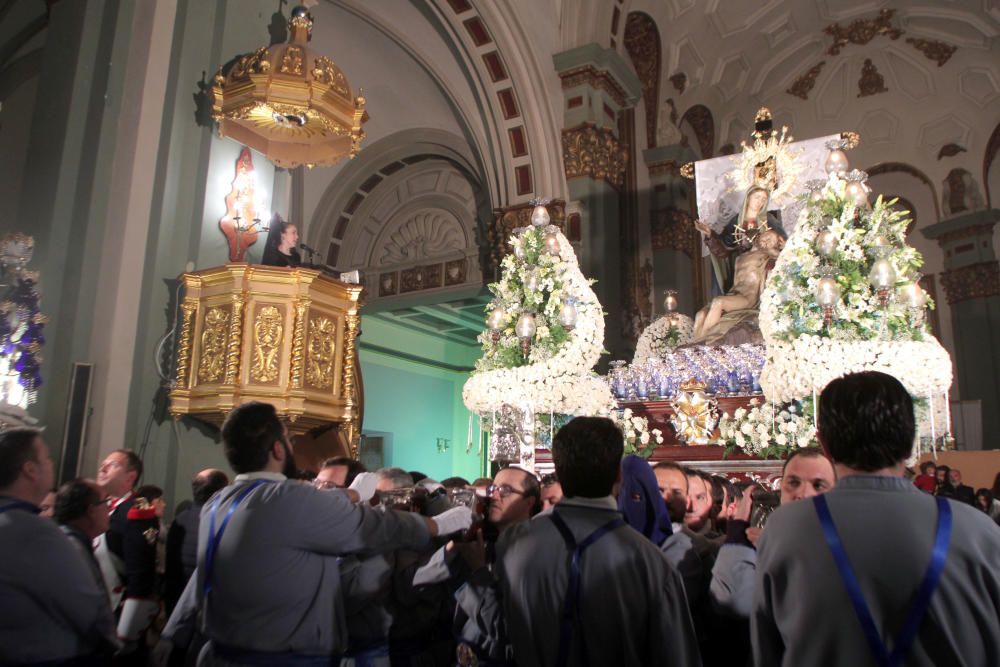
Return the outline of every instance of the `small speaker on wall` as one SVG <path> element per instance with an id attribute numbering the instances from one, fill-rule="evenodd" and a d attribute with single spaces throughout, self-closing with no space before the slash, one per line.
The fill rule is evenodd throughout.
<path id="1" fill-rule="evenodd" d="M 70 388 L 67 405 L 58 480 L 60 484 L 80 476 L 80 470 L 85 442 L 87 425 L 90 414 L 90 399 L 93 371 L 93 364 L 83 363 L 74 363 L 72 367 Z"/>

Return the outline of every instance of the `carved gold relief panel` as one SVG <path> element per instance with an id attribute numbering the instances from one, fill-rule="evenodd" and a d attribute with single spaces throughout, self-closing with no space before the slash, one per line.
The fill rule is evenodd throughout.
<path id="1" fill-rule="evenodd" d="M 200 357 L 197 374 L 200 383 L 214 383 L 222 380 L 226 365 L 226 358 L 229 328 L 229 322 L 231 315 L 229 306 L 214 306 L 207 309 L 202 325 L 200 341 Z"/>
<path id="2" fill-rule="evenodd" d="M 306 381 L 308 386 L 318 389 L 329 389 L 333 387 L 336 346 L 336 321 L 324 315 L 310 319 L 307 352 Z"/>
<path id="3" fill-rule="evenodd" d="M 258 310 L 253 324 L 253 355 L 250 370 L 250 379 L 259 383 L 276 383 L 279 376 L 280 362 L 280 350 L 284 333 L 284 318 L 280 309 L 273 305 L 261 305 Z"/>

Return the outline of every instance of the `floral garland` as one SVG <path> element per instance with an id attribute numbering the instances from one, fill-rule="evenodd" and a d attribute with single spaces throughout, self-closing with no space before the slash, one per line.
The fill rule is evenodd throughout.
<path id="1" fill-rule="evenodd" d="M 933 336 L 923 341 L 843 341 L 811 335 L 803 335 L 791 342 L 771 341 L 768 345 L 768 357 L 760 379 L 761 386 L 768 399 L 777 403 L 784 403 L 805 398 L 815 391 L 821 391 L 830 381 L 851 373 L 875 370 L 897 377 L 913 397 L 943 394 L 952 383 L 952 363 L 947 352 Z"/>
<path id="2" fill-rule="evenodd" d="M 664 442 L 661 431 L 657 429 L 649 429 L 647 417 L 635 416 L 629 407 L 621 411 L 612 411 L 611 418 L 622 431 L 624 438 L 624 455 L 633 454 L 647 459 L 658 446 Z"/>
<path id="3" fill-rule="evenodd" d="M 726 456 L 738 450 L 762 458 L 782 458 L 796 449 L 818 445 L 814 421 L 803 415 L 801 410 L 793 406 L 783 407 L 767 402 L 763 404 L 753 398 L 750 402 L 750 409 L 738 408 L 731 416 L 725 412 L 719 422 L 719 443 L 726 446 Z"/>
<path id="4" fill-rule="evenodd" d="M 481 414 L 497 411 L 502 405 L 529 406 L 537 413 L 544 412 L 574 415 L 608 415 L 615 405 L 606 381 L 592 371 L 603 349 L 604 331 L 603 310 L 589 282 L 580 271 L 573 248 L 562 233 L 555 232 L 558 239 L 558 252 L 555 256 L 543 252 L 545 229 L 531 227 L 512 239 L 516 252 L 502 260 L 503 278 L 490 286 L 495 305 L 502 307 L 506 315 L 501 327 L 499 340 L 494 344 L 490 330 L 480 335 L 484 353 L 463 389 L 463 400 L 468 410 Z M 522 359 L 520 345 L 515 329 L 518 314 L 527 306 L 536 310 L 536 331 L 527 360 Z M 577 315 L 576 326 L 569 331 L 558 324 L 559 309 L 566 298 L 574 298 Z M 537 269 L 538 290 L 530 291 L 523 289 L 529 273 Z"/>
<path id="5" fill-rule="evenodd" d="M 643 331 L 638 340 L 632 364 L 638 365 L 651 358 L 661 358 L 679 346 L 690 342 L 693 337 L 693 321 L 689 316 L 678 313 L 672 313 L 660 317 Z"/>

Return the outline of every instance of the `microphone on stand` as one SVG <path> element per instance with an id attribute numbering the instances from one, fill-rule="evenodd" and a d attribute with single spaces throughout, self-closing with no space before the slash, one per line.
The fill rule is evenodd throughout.
<path id="1" fill-rule="evenodd" d="M 304 243 L 300 243 L 299 248 L 307 252 L 312 256 L 318 254 L 318 251 L 317 251 L 308 245 Z"/>

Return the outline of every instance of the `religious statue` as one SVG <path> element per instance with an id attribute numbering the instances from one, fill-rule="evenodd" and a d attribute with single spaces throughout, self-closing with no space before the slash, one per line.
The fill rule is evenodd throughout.
<path id="1" fill-rule="evenodd" d="M 732 287 L 736 256 L 749 250 L 758 236 L 768 230 L 775 230 L 783 239 L 786 235 L 781 223 L 780 211 L 768 211 L 771 189 L 768 187 L 773 180 L 773 165 L 758 165 L 756 181 L 746 192 L 740 212 L 728 220 L 721 232 L 717 232 L 701 221 L 695 221 L 695 227 L 704 235 L 705 243 L 711 254 L 714 274 L 719 293 L 727 293 Z"/>
<path id="2" fill-rule="evenodd" d="M 760 334 L 757 322 L 757 314 L 760 298 L 768 275 L 785 244 L 785 238 L 775 229 L 764 229 L 754 235 L 751 247 L 736 258 L 732 287 L 724 295 L 713 298 L 709 305 L 699 311 L 695 317 L 694 342 L 713 345 L 759 342 Z"/>

